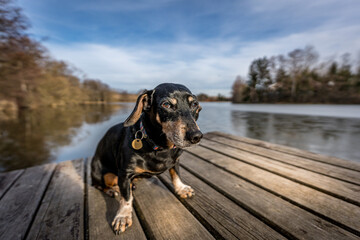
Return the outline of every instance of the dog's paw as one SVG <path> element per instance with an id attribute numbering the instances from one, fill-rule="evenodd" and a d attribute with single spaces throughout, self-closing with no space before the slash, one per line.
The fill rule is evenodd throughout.
<path id="1" fill-rule="evenodd" d="M 183 186 L 175 192 L 182 198 L 188 198 L 193 197 L 191 196 L 195 195 L 195 193 L 193 189 L 190 187 L 192 186 L 184 185 Z"/>
<path id="2" fill-rule="evenodd" d="M 120 192 L 119 188 L 118 186 L 114 186 L 112 187 L 106 188 L 103 190 L 104 192 L 105 193 L 111 197 L 114 197 L 119 196 Z"/>
<path id="3" fill-rule="evenodd" d="M 112 223 L 113 231 L 114 229 L 115 234 L 120 234 L 120 233 L 125 231 L 126 229 L 132 225 L 132 216 L 130 212 L 130 215 L 119 215 L 115 216 L 115 217 Z"/>

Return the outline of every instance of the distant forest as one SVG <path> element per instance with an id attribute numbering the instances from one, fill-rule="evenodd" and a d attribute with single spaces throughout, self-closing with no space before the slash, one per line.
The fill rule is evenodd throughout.
<path id="1" fill-rule="evenodd" d="M 31 38 L 26 32 L 29 26 L 29 22 L 23 14 L 21 9 L 13 5 L 12 0 L 0 0 L 0 110 L 8 108 L 34 108 L 38 106 L 50 105 L 53 106 L 69 104 L 104 102 L 108 102 L 121 100 L 126 101 L 128 96 L 130 100 L 134 100 L 132 95 L 125 92 L 121 94 L 112 90 L 105 84 L 98 80 L 86 78 L 79 79 L 76 73 L 81 73 L 77 69 L 63 62 L 51 58 L 48 52 L 41 43 Z"/>
<path id="2" fill-rule="evenodd" d="M 319 54 L 312 46 L 308 46 L 303 49 L 296 49 L 290 52 L 286 55 L 281 55 L 254 59 L 250 65 L 247 78 L 237 77 L 232 87 L 232 102 L 237 103 L 326 103 L 360 103 L 360 55 L 357 63 L 351 63 L 350 53 L 343 54 L 340 61 L 333 60 L 326 62 L 318 62 Z"/>

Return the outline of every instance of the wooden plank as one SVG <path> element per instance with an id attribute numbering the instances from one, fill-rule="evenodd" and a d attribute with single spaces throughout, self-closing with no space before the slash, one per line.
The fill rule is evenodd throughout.
<path id="1" fill-rule="evenodd" d="M 339 199 L 287 179 L 277 175 L 255 167 L 251 165 L 238 161 L 202 147 L 192 148 L 191 153 L 196 155 L 224 169 L 252 182 L 293 202 L 299 205 L 318 213 L 320 216 L 324 216 L 328 218 L 349 230 L 360 235 L 360 223 L 359 219 L 360 215 L 360 208 L 357 206 L 346 202 Z"/>
<path id="2" fill-rule="evenodd" d="M 23 169 L 19 170 L 16 170 L 8 172 L 2 173 L 0 173 L 0 200 L 6 192 L 10 189 L 13 184 L 19 177 L 24 171 Z"/>
<path id="3" fill-rule="evenodd" d="M 59 163 L 56 168 L 52 179 L 46 192 L 38 212 L 30 230 L 28 235 L 28 239 L 58 239 L 59 237 L 62 239 L 84 239 L 84 224 L 83 220 L 84 206 L 84 185 L 83 181 L 84 177 L 84 166 L 83 159 L 78 159 L 80 160 L 68 161 Z"/>
<path id="4" fill-rule="evenodd" d="M 288 202 L 258 187 L 207 162 L 200 160 L 189 153 L 185 152 L 180 161 L 185 168 L 210 185 L 218 191 L 222 193 L 250 212 L 270 225 L 284 232 L 285 235 L 290 238 L 307 239 L 358 239 L 358 237 L 347 231 Z"/>
<path id="5" fill-rule="evenodd" d="M 145 227 L 149 238 L 160 239 L 213 239 L 212 235 L 199 223 L 196 219 L 163 184 L 158 178 L 154 177 L 147 179 L 143 179 L 136 184 L 136 189 L 134 192 L 134 202 L 136 210 L 139 214 L 139 216 Z"/>
<path id="6" fill-rule="evenodd" d="M 224 145 L 219 146 L 219 144 L 205 139 L 202 139 L 201 145 L 212 150 L 219 151 L 223 154 L 236 159 L 253 165 L 259 167 L 300 183 L 311 187 L 342 199 L 357 205 L 360 206 L 360 186 L 345 182 L 319 174 L 302 169 L 286 164 L 268 159 L 268 158 L 263 157 Z"/>
<path id="7" fill-rule="evenodd" d="M 326 156 L 308 151 L 295 148 L 277 144 L 271 143 L 265 141 L 237 136 L 216 131 L 211 133 L 226 137 L 232 139 L 248 143 L 265 148 L 279 151 L 310 159 L 318 161 L 325 163 L 334 165 L 353 170 L 360 172 L 360 164 L 353 161 L 349 161 L 334 157 L 330 156 Z"/>
<path id="8" fill-rule="evenodd" d="M 115 235 L 115 234 L 111 226 L 113 220 L 119 207 L 119 197 L 115 198 L 112 198 L 95 188 L 91 186 L 91 167 L 90 165 L 91 159 L 88 159 L 87 170 L 87 188 L 88 210 L 88 219 L 89 227 L 88 232 L 90 240 L 103 239 L 119 239 L 119 236 Z M 133 222 L 132 226 L 124 232 L 120 234 L 120 239 L 126 240 L 130 240 L 134 239 L 139 240 L 145 240 L 146 237 L 137 216 L 134 211 L 132 216 Z"/>
<path id="9" fill-rule="evenodd" d="M 182 168 L 181 169 L 181 178 L 184 183 L 190 185 L 195 191 L 196 195 L 190 199 L 179 199 L 190 208 L 192 213 L 196 212 L 202 220 L 202 222 L 208 225 L 213 229 L 222 237 L 226 239 L 285 239 L 285 238 L 267 225 L 247 212 L 217 191 Z M 159 178 L 174 192 L 169 173 L 164 173 Z"/>
<path id="10" fill-rule="evenodd" d="M 284 163 L 299 167 L 322 174 L 333 177 L 337 179 L 346 181 L 355 184 L 360 185 L 360 173 L 356 171 L 347 169 L 340 167 L 323 163 L 321 162 L 311 160 L 297 156 L 274 150 L 270 149 L 263 148 L 258 146 L 223 137 L 213 134 L 207 134 L 204 138 L 214 141 L 218 143 L 225 144 L 236 148 L 245 151 L 253 153 L 269 158 L 280 161 Z"/>
<path id="11" fill-rule="evenodd" d="M 11 190 L 6 193 L 0 202 L 0 239 L 10 239 L 15 240 L 24 238 L 29 227 L 36 212 L 37 208 L 40 203 L 41 199 L 51 177 L 55 167 L 55 164 L 45 164 L 47 165 L 38 166 L 25 169 L 24 173 L 20 177 L 12 187 Z"/>

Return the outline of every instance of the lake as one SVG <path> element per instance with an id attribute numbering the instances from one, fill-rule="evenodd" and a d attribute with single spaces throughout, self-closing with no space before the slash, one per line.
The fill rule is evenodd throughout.
<path id="1" fill-rule="evenodd" d="M 298 148 L 322 154 L 360 162 L 360 105 L 317 105 L 271 104 L 233 104 L 225 102 L 223 103 L 201 103 L 203 108 L 198 122 L 201 129 L 204 133 L 211 131 L 220 131 L 236 135 L 253 138 Z M 0 171 L 6 171 L 51 162 L 55 162 L 91 156 L 93 155 L 97 144 L 109 127 L 124 120 L 131 113 L 134 103 L 117 104 L 94 106 L 72 106 L 60 108 L 45 108 L 34 111 L 29 110 L 21 111 L 16 119 L 4 121 L 0 121 Z"/>

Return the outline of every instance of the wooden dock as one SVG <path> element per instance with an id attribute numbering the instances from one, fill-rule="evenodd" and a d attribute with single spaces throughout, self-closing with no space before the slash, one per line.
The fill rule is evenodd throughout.
<path id="1" fill-rule="evenodd" d="M 168 173 L 138 182 L 134 194 L 133 226 L 120 235 L 115 235 L 110 227 L 119 205 L 117 200 L 109 197 L 89 185 L 89 160 L 76 160 L 33 167 L 0 174 L 0 240 L 30 239 L 194 239 L 360 239 L 360 164 L 248 138 L 238 137 L 217 132 L 213 132 L 205 135 L 200 145 L 185 152 L 181 160 L 181 176 L 184 182 L 194 188 L 196 194 L 192 199 L 178 199 L 174 193 Z"/>

